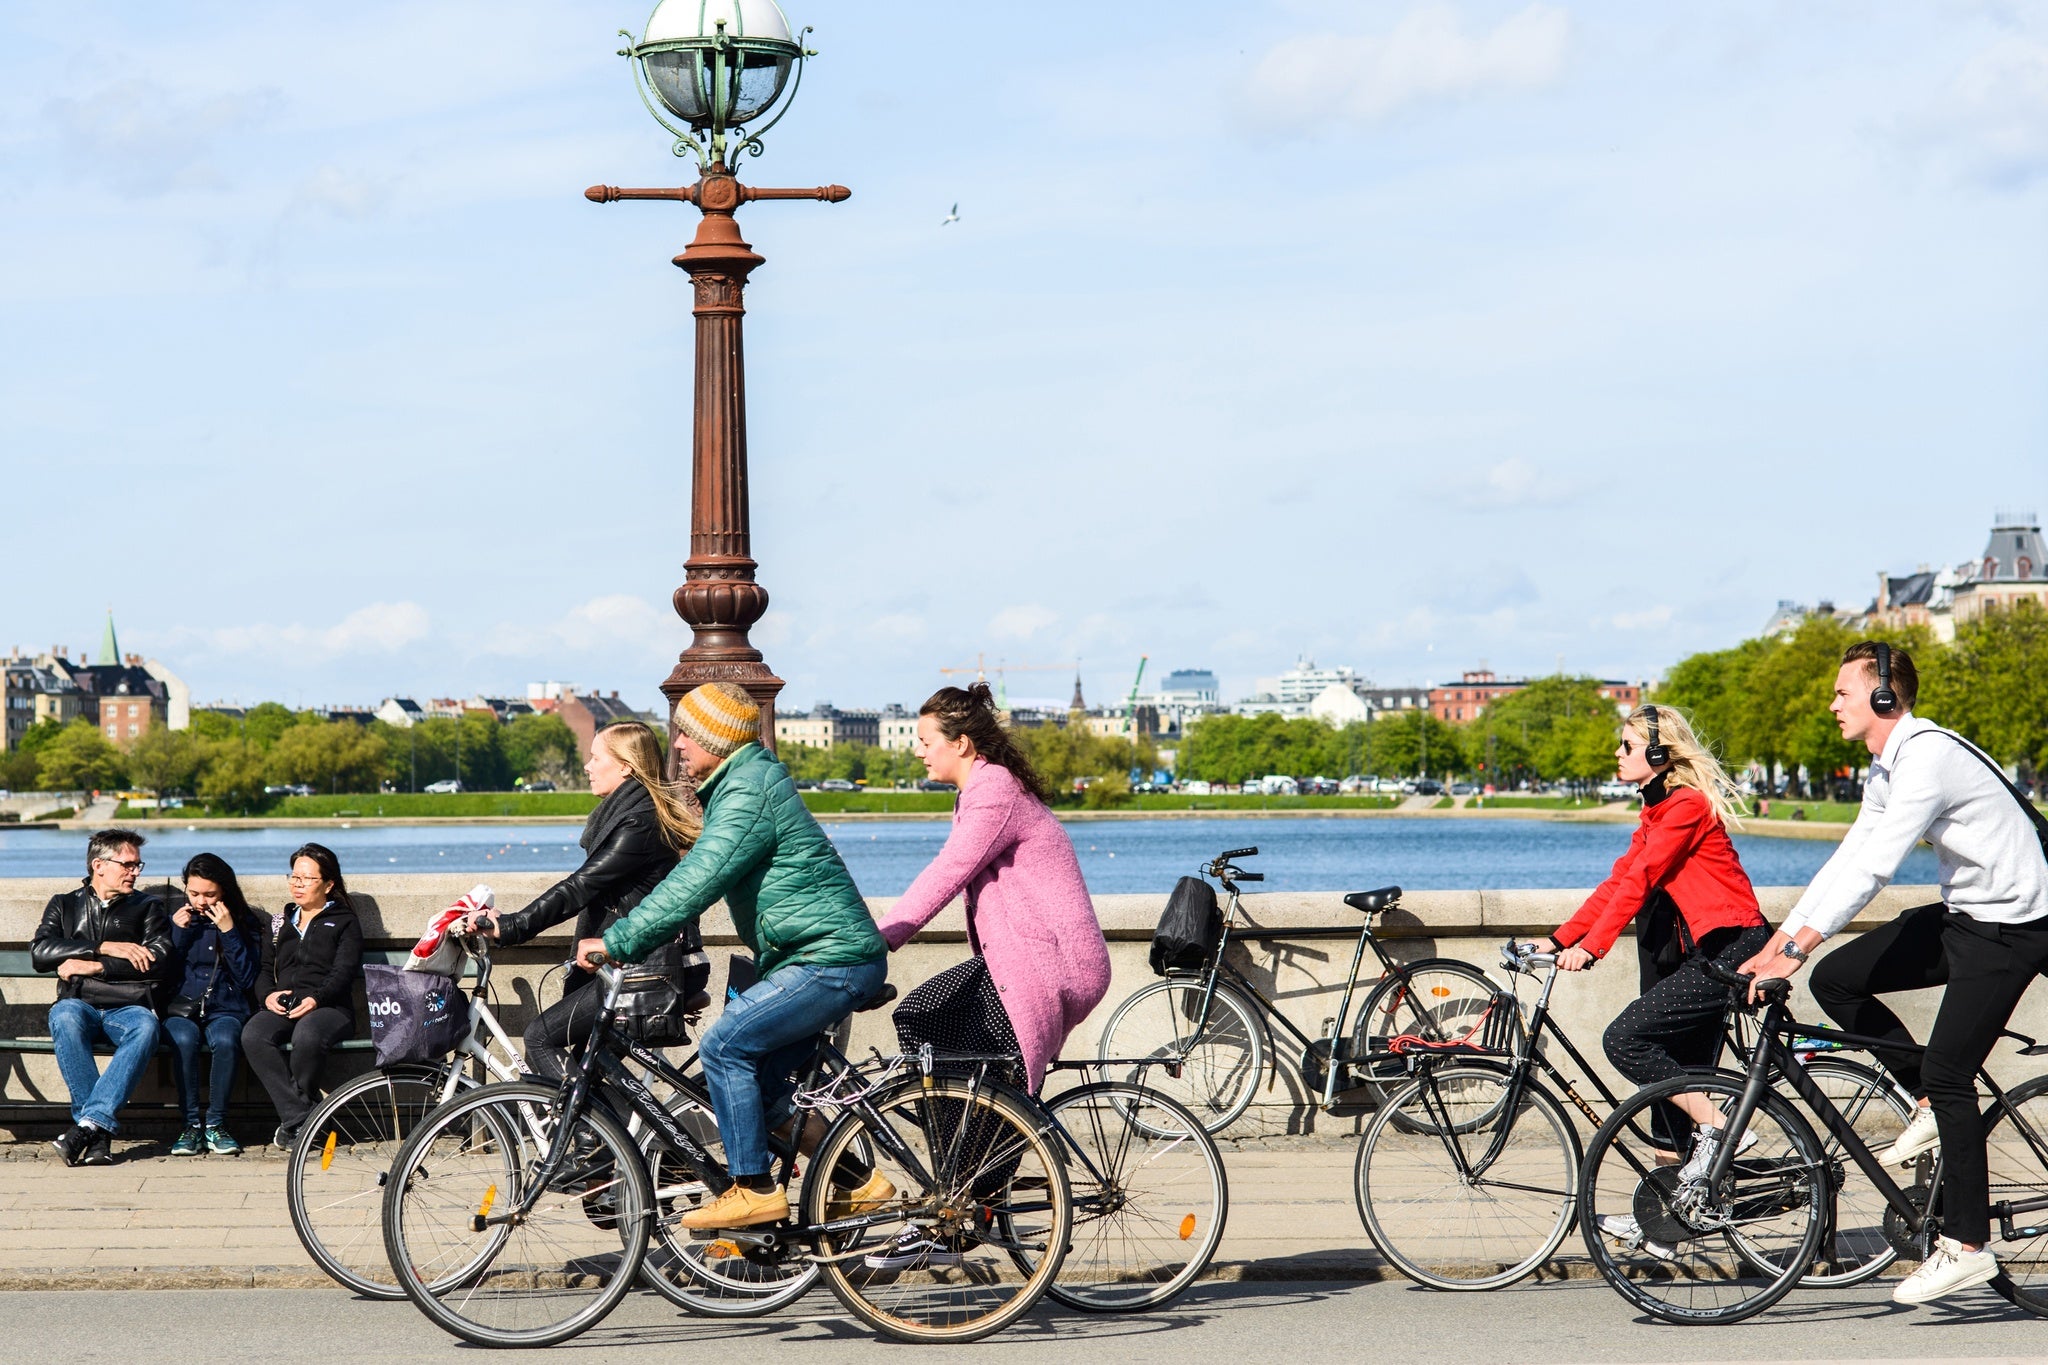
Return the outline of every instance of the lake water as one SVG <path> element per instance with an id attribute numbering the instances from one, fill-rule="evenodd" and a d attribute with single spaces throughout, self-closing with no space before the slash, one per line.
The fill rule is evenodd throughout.
<path id="1" fill-rule="evenodd" d="M 1167 893 L 1176 879 L 1223 850 L 1256 844 L 1262 853 L 1244 864 L 1267 875 L 1264 891 L 1348 891 L 1394 883 L 1416 890 L 1584 888 L 1599 883 L 1628 843 L 1631 826 L 1510 819 L 1215 818 L 1076 822 L 1067 825 L 1090 888 L 1099 893 Z M 452 896 L 499 871 L 567 872 L 582 861 L 576 826 L 437 825 L 225 830 L 175 828 L 151 833 L 145 851 L 150 880 L 174 874 L 188 856 L 203 850 L 218 853 L 245 875 L 282 875 L 291 849 L 311 838 L 334 848 L 346 873 L 448 873 Z M 897 896 L 938 852 L 950 827 L 942 821 L 858 821 L 824 825 L 864 894 Z M 0 826 L 0 877 L 82 876 L 83 834 Z M 1837 846 L 1830 840 L 1737 836 L 1736 845 L 1754 885 L 1804 885 Z M 1924 846 L 1911 853 L 1895 879 L 1903 885 L 1931 885 L 1939 878 L 1934 855 Z"/>

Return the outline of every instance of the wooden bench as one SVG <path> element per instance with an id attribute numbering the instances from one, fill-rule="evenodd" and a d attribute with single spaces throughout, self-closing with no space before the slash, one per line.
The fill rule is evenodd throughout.
<path id="1" fill-rule="evenodd" d="M 56 982 L 56 974 L 37 972 L 33 967 L 30 952 L 0 950 L 0 987 L 13 980 L 39 979 Z M 55 1041 L 47 1036 L 0 1036 L 0 1059 L 8 1055 L 55 1055 Z M 68 1100 L 40 1100 L 0 1096 L 0 1109 L 68 1109 Z M 408 950 L 366 950 L 363 954 L 364 964 L 402 965 L 408 957 Z M 333 1050 L 345 1054 L 365 1054 L 374 1052 L 374 1044 L 369 1038 L 351 1038 L 338 1043 Z M 158 1056 L 174 1055 L 174 1051 L 167 1037 L 160 1037 L 156 1050 Z M 114 1048 L 103 1040 L 94 1049 L 96 1055 L 111 1056 Z M 465 969 L 465 976 L 474 976 L 476 964 L 472 958 Z M 167 1106 L 143 1104 L 132 1106 L 149 1110 Z M 250 1075 L 244 1066 L 244 1082 Z M 359 1019 L 366 1013 L 358 1010 Z"/>

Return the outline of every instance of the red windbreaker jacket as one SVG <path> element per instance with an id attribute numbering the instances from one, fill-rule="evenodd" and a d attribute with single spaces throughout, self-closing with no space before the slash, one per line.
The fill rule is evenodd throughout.
<path id="1" fill-rule="evenodd" d="M 1553 937 L 1560 948 L 1578 943 L 1597 958 L 1603 957 L 1658 889 L 1666 890 L 1678 907 L 1695 942 L 1713 929 L 1765 925 L 1751 884 L 1728 835 L 1703 793 L 1688 787 L 1672 787 L 1662 800 L 1645 803 L 1637 830 L 1608 877 Z"/>

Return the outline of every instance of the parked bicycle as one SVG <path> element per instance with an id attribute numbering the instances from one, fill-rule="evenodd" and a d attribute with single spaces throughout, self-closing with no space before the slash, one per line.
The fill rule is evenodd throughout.
<path id="1" fill-rule="evenodd" d="M 906 1340 L 973 1340 L 1011 1323 L 1047 1291 L 1078 1308 L 1111 1309 L 1164 1303 L 1200 1274 L 1220 1237 L 1228 1199 L 1219 1155 L 1192 1115 L 1134 1084 L 1087 1084 L 1045 1103 L 1004 1083 L 1017 1058 L 902 1056 L 855 1064 L 822 1035 L 797 1096 L 798 1113 L 836 1112 L 806 1166 L 789 1221 L 693 1238 L 676 1224 L 681 1214 L 731 1183 L 719 1156 L 626 1069 L 630 1044 L 616 1035 L 608 1008 L 561 1085 L 497 1084 L 454 1098 L 430 1115 L 396 1155 L 384 1200 L 386 1249 L 409 1298 L 446 1331 L 483 1346 L 543 1345 L 565 1340 L 601 1321 L 630 1288 L 652 1244 L 668 1247 L 699 1284 L 741 1276 L 764 1291 L 728 1311 L 761 1311 L 799 1295 L 822 1276 L 849 1310 L 877 1331 Z M 655 1138 L 647 1147 L 630 1141 L 618 1114 L 644 1122 Z M 614 1000 L 620 973 L 605 968 L 599 986 Z M 888 987 L 863 1008 L 877 1008 L 895 995 Z"/>
<path id="2" fill-rule="evenodd" d="M 1581 1153 L 1578 1131 L 1559 1094 L 1597 1130 L 1603 1117 L 1545 1051 L 1549 1042 L 1561 1049 L 1611 1112 L 1622 1104 L 1550 1011 L 1551 994 L 1557 982 L 1556 954 L 1533 953 L 1511 939 L 1500 952 L 1509 979 L 1542 974 L 1541 990 L 1524 1024 L 1515 995 L 1503 992 L 1464 1038 L 1443 1040 L 1414 1036 L 1392 1040 L 1387 1050 L 1415 1070 L 1415 1077 L 1387 1101 L 1361 1135 L 1354 1175 L 1355 1198 L 1368 1235 L 1387 1260 L 1416 1282 L 1447 1290 L 1489 1290 L 1512 1284 L 1532 1273 L 1553 1255 L 1577 1219 Z M 1795 1044 L 1810 1080 L 1867 1140 L 1887 1141 L 1909 1117 L 1911 1100 L 1877 1069 L 1820 1052 L 1824 1045 L 1803 1037 Z M 1855 1283 L 1882 1272 L 1898 1254 L 1883 1233 L 1883 1202 L 1867 1182 L 1849 1181 L 1844 1186 L 1824 1253 L 1805 1271 L 1807 1285 Z M 1755 1052 L 1732 1010 L 1723 1045 L 1747 1061 Z M 1823 1158 L 1834 1161 L 1840 1147 L 1824 1145 Z"/>
<path id="3" fill-rule="evenodd" d="M 1584 1161 L 1581 1228 L 1600 1274 L 1629 1302 L 1655 1316 L 1680 1324 L 1729 1323 L 1760 1313 L 1778 1301 L 1818 1263 L 1850 1163 L 1884 1200 L 1883 1232 L 1898 1256 L 1924 1260 L 1941 1230 L 1939 1153 L 1920 1156 L 1906 1188 L 1873 1155 L 1870 1141 L 1815 1082 L 1800 1039 L 1860 1048 L 1901 1044 L 1798 1023 L 1788 1011 L 1789 981 L 1765 980 L 1759 1038 L 1745 1071 L 1699 1073 L 1646 1088 L 1616 1110 L 1594 1136 Z M 1993 1241 L 2003 1271 L 1993 1286 L 2016 1306 L 2048 1317 L 2048 1075 L 2004 1090 L 1980 1067 L 1977 1079 L 1991 1098 L 1984 1113 L 1990 1174 Z M 1652 1105 L 1687 1091 L 1707 1094 L 1737 1139 L 1723 1142 L 1704 1181 L 1680 1183 L 1676 1167 L 1656 1163 L 1644 1121 Z M 1769 1084 L 1776 1068 L 1834 1139 L 1847 1163 L 1830 1155 L 1806 1117 Z M 1640 1234 L 1625 1240 L 1602 1234 L 1603 1219 L 1632 1217 Z M 1750 979 L 1713 964 L 1707 972 L 1747 996 Z M 2048 1047 L 2008 1030 L 2029 1057 L 2048 1053 Z"/>
<path id="4" fill-rule="evenodd" d="M 1199 869 L 1222 886 L 1229 907 L 1214 926 L 1213 942 L 1198 969 L 1176 972 L 1139 990 L 1116 1007 L 1102 1033 L 1098 1056 L 1105 1062 L 1123 1056 L 1173 1064 L 1151 1083 L 1198 1115 L 1209 1134 L 1221 1133 L 1245 1112 L 1266 1072 L 1273 1023 L 1301 1048 L 1297 1070 L 1304 1090 L 1322 1110 L 1334 1109 L 1340 1095 L 1361 1087 L 1378 1103 L 1407 1079 L 1405 1063 L 1386 1054 L 1387 1040 L 1405 1034 L 1441 1040 L 1463 1037 L 1494 996 L 1497 987 L 1478 967 L 1449 958 L 1430 958 L 1404 963 L 1389 954 L 1373 930 L 1374 919 L 1399 906 L 1400 886 L 1346 894 L 1343 902 L 1366 917 L 1358 932 L 1344 928 L 1261 929 L 1242 920 L 1239 884 L 1263 881 L 1263 875 L 1236 867 L 1236 860 L 1257 855 L 1256 847 L 1227 851 Z M 1230 944 L 1355 938 L 1356 944 L 1342 996 L 1326 1037 L 1310 1038 L 1227 957 Z M 1351 1008 L 1368 946 L 1381 964 L 1353 1024 Z"/>

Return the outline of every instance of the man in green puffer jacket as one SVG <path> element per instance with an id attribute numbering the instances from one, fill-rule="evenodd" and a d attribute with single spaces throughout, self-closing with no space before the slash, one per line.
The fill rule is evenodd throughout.
<path id="1" fill-rule="evenodd" d="M 676 868 L 601 937 L 577 943 L 578 961 L 588 969 L 599 952 L 616 961 L 634 962 L 675 936 L 719 899 L 725 899 L 739 936 L 756 955 L 759 979 L 703 1034 L 699 1054 L 734 1184 L 716 1200 L 681 1217 L 682 1226 L 699 1232 L 780 1222 L 790 1214 L 785 1191 L 772 1179 L 768 1114 L 793 1094 L 795 1069 L 809 1057 L 811 1040 L 873 997 L 887 980 L 887 949 L 844 863 L 797 793 L 787 768 L 759 745 L 761 709 L 743 690 L 727 682 L 694 688 L 675 708 L 676 748 L 704 806 L 703 832 Z"/>

